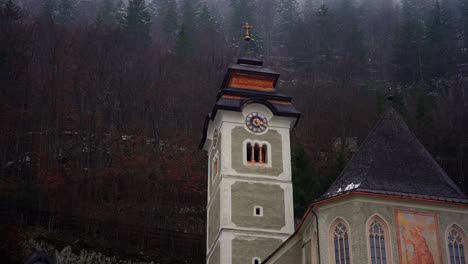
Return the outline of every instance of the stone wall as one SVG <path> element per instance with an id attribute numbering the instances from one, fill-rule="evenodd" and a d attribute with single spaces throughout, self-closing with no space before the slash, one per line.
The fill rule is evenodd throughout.
<path id="1" fill-rule="evenodd" d="M 42 241 L 30 239 L 22 243 L 22 248 L 24 259 L 28 259 L 34 252 L 45 252 L 49 257 L 55 261 L 55 264 L 116 264 L 114 263 L 123 264 L 157 264 L 170 263 L 167 261 L 147 261 L 131 260 L 125 259 L 119 256 L 111 256 L 89 249 L 78 249 L 74 248 L 70 245 L 66 246 L 61 249 L 56 248 L 53 244 Z"/>

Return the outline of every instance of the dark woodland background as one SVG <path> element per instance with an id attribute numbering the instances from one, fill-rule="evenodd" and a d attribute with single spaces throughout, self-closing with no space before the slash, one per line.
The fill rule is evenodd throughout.
<path id="1" fill-rule="evenodd" d="M 0 0 L 0 217 L 0 254 L 9 255 L 19 241 L 34 235 L 66 243 L 77 240 L 89 246 L 123 254 L 159 257 L 175 262 L 202 263 L 205 255 L 206 154 L 197 149 L 205 116 L 212 106 L 228 65 L 245 52 L 242 25 L 247 21 L 253 24 L 251 47 L 267 66 L 282 74 L 278 89 L 294 97 L 294 105 L 303 113 L 299 125 L 292 133 L 294 182 L 296 217 L 300 218 L 308 204 L 320 195 L 336 177 L 387 105 L 386 95 L 394 94 L 394 105 L 402 114 L 416 135 L 456 183 L 467 193 L 468 144 L 468 0 L 360 0 L 301 0 L 129 0 Z"/>

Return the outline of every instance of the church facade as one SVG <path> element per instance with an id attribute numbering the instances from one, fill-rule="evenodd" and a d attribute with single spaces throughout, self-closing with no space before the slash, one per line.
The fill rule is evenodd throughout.
<path id="1" fill-rule="evenodd" d="M 206 119 L 201 147 L 208 152 L 208 185 L 206 261 L 210 264 L 228 264 L 293 263 L 316 264 L 324 263 L 349 264 L 370 263 L 374 264 L 401 263 L 410 264 L 467 263 L 468 199 L 444 172 L 410 130 L 396 111 L 391 107 L 383 114 L 365 141 L 328 191 L 311 205 L 298 226 L 294 226 L 291 172 L 291 160 L 289 132 L 298 122 L 301 113 L 292 105 L 292 98 L 279 92 L 275 88 L 280 74 L 264 67 L 261 61 L 253 59 L 239 59 L 238 63 L 229 67 L 212 111 Z"/>

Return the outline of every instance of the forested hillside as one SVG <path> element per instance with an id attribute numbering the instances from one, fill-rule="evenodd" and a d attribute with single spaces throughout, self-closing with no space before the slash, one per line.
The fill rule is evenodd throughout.
<path id="1" fill-rule="evenodd" d="M 150 244 L 152 238 L 138 235 L 127 241 L 127 233 L 157 232 L 169 238 L 186 242 L 187 255 L 171 256 L 175 259 L 204 256 L 204 246 L 195 247 L 193 241 L 204 241 L 206 192 L 206 154 L 197 149 L 205 116 L 211 109 L 228 65 L 245 53 L 242 25 L 247 21 L 253 25 L 251 49 L 269 67 L 281 73 L 278 89 L 292 96 L 294 105 L 303 113 L 299 125 L 293 132 L 293 174 L 295 186 L 296 217 L 300 218 L 307 205 L 325 191 L 361 143 L 387 104 L 386 96 L 394 96 L 394 105 L 402 114 L 416 135 L 451 177 L 467 192 L 468 147 L 468 0 L 360 0 L 205 0 L 0 0 L 0 178 L 1 214 L 9 225 L 26 223 L 46 226 L 49 232 L 64 230 L 63 234 L 126 251 L 157 255 L 173 254 Z M 7 237 L 6 241 L 18 238 L 8 225 L 2 225 L 1 235 Z M 79 227 L 63 228 L 70 217 L 77 219 Z M 115 228 L 99 228 L 110 224 Z"/>

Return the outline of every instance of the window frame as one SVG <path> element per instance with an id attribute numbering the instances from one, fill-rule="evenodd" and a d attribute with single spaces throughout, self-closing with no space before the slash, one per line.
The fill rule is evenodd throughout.
<path id="1" fill-rule="evenodd" d="M 335 229 L 339 224 L 343 224 L 346 227 L 348 236 L 349 259 L 349 263 L 339 263 L 342 264 L 351 264 L 353 263 L 352 244 L 352 239 L 350 226 L 347 221 L 340 217 L 336 217 L 331 223 L 329 226 L 328 232 L 329 244 L 329 248 L 328 246 L 330 264 L 336 264 L 335 254 L 334 237 L 334 233 Z"/>
<path id="2" fill-rule="evenodd" d="M 465 257 L 465 263 L 468 263 L 468 239 L 467 235 L 465 231 L 460 225 L 454 223 L 450 225 L 446 228 L 445 235 L 445 245 L 447 257 L 447 262 L 448 264 L 452 264 L 451 260 L 450 259 L 450 253 L 448 244 L 448 236 L 451 230 L 456 229 L 460 235 L 462 239 Z"/>
<path id="3" fill-rule="evenodd" d="M 254 166 L 257 167 L 264 167 L 271 168 L 272 166 L 272 154 L 271 145 L 270 143 L 266 141 L 258 140 L 247 139 L 243 141 L 242 152 L 242 154 L 243 164 L 248 167 Z M 250 143 L 253 148 L 257 143 L 259 147 L 262 150 L 265 144 L 266 147 L 266 162 L 252 162 L 247 160 L 247 145 Z"/>
<path id="4" fill-rule="evenodd" d="M 255 205 L 253 208 L 253 216 L 258 217 L 263 217 L 264 215 L 264 210 L 262 206 Z M 260 211 L 260 214 L 257 214 L 257 209 L 261 210 Z"/>
<path id="5" fill-rule="evenodd" d="M 370 237 L 369 239 L 370 234 L 369 230 L 371 225 L 375 222 L 379 222 L 383 230 L 384 234 L 384 241 L 386 257 L 386 263 L 389 264 L 393 264 L 393 257 L 391 241 L 391 236 L 388 222 L 380 215 L 379 214 L 375 214 L 368 218 L 368 219 L 366 223 L 366 242 L 367 246 L 368 264 L 372 264 L 370 246 Z"/>

